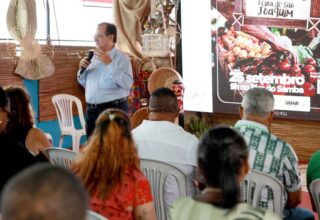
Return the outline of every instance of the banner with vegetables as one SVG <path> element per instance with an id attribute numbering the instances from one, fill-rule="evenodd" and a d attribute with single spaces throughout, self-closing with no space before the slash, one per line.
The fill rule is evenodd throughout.
<path id="1" fill-rule="evenodd" d="M 235 31 L 234 27 L 225 13 L 228 8 L 224 7 L 218 17 L 212 19 L 212 43 L 213 67 L 215 95 L 214 108 L 214 112 L 237 113 L 243 94 L 249 89 L 253 87 L 265 87 L 275 95 L 275 108 L 277 117 L 304 119 L 320 120 L 320 34 L 314 38 L 310 38 L 308 32 L 300 29 L 278 28 L 273 28 L 261 25 L 245 25 L 241 26 L 241 31 Z M 213 5 L 212 10 L 220 12 L 219 7 L 216 10 L 216 5 Z M 221 22 L 221 18 L 225 19 L 225 22 Z"/>

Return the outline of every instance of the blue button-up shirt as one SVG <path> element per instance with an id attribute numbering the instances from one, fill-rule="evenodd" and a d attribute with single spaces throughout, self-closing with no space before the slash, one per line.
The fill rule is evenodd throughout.
<path id="1" fill-rule="evenodd" d="M 129 95 L 129 90 L 133 83 L 132 68 L 130 60 L 127 55 L 118 50 L 115 47 L 108 53 L 112 60 L 111 64 L 105 64 L 99 59 L 94 55 L 91 62 L 84 72 L 80 75 L 80 70 L 78 71 L 77 76 L 78 82 L 85 88 L 85 92 L 86 102 L 93 104 L 98 104 L 107 102 L 126 97 Z"/>

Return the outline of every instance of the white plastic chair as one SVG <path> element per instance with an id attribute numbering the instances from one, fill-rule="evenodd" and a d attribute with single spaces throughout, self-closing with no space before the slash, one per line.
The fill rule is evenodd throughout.
<path id="1" fill-rule="evenodd" d="M 152 194 L 154 198 L 154 201 L 157 218 L 159 220 L 169 220 L 169 210 L 166 210 L 165 202 L 164 198 L 165 186 L 166 180 L 169 175 L 175 176 L 178 186 L 179 190 L 179 198 L 187 196 L 187 180 L 185 174 L 177 168 L 169 164 L 163 162 L 145 159 L 141 159 L 141 169 L 142 171 L 149 181 L 151 186 Z"/>
<path id="2" fill-rule="evenodd" d="M 73 151 L 61 148 L 48 148 L 44 150 L 48 155 L 50 163 L 55 166 L 57 166 L 69 169 L 71 165 L 73 160 L 78 156 L 82 154 Z"/>
<path id="3" fill-rule="evenodd" d="M 72 137 L 72 147 L 73 151 L 78 152 L 79 152 L 80 142 L 80 138 L 84 135 L 86 135 L 85 126 L 85 122 L 81 101 L 76 97 L 71 95 L 65 94 L 59 94 L 53 96 L 52 99 L 57 115 L 60 129 L 61 131 L 61 135 L 59 143 L 59 146 L 61 149 L 62 145 L 64 136 L 69 135 L 73 136 Z M 76 129 L 74 125 L 73 115 L 72 108 L 73 103 L 75 103 L 77 108 L 80 121 L 82 129 Z"/>
<path id="4" fill-rule="evenodd" d="M 101 215 L 91 210 L 88 210 L 87 212 L 87 216 L 86 220 L 108 220 L 108 219 Z"/>
<path id="5" fill-rule="evenodd" d="M 273 211 L 280 216 L 282 216 L 283 206 L 283 201 L 284 187 L 282 183 L 276 178 L 266 173 L 254 170 L 251 170 L 251 172 L 247 174 L 242 184 L 242 200 L 247 203 L 254 207 L 259 207 L 259 203 L 261 200 L 261 193 L 267 189 L 264 188 L 269 187 L 273 194 Z"/>
<path id="6" fill-rule="evenodd" d="M 309 188 L 314 203 L 318 214 L 318 218 L 320 219 L 320 179 L 315 179 L 317 180 L 314 180 L 310 183 Z"/>

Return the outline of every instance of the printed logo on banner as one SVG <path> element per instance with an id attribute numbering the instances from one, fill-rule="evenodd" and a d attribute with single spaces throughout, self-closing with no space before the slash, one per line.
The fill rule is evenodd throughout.
<path id="1" fill-rule="evenodd" d="M 305 112 L 310 112 L 310 97 L 292 96 L 275 95 L 274 97 L 275 99 L 275 103 L 274 108 L 277 110 L 296 111 Z"/>
<path id="2" fill-rule="evenodd" d="M 298 19 L 307 20 L 310 14 L 311 0 L 257 0 L 253 1 L 250 1 L 250 4 L 246 4 L 246 16 L 255 17 L 273 18 L 290 19 Z"/>

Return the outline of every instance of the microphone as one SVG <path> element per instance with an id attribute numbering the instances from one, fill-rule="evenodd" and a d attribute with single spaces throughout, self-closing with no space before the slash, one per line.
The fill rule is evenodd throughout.
<path id="1" fill-rule="evenodd" d="M 88 53 L 86 60 L 90 62 L 94 55 L 94 51 L 93 50 L 89 50 Z M 83 73 L 86 68 L 85 67 L 81 67 L 80 74 L 79 72 L 80 75 L 83 74 Z"/>

